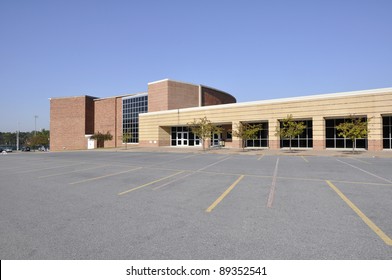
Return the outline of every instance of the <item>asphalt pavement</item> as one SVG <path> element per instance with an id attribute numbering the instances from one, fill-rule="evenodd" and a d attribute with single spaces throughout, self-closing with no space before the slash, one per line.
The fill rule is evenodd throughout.
<path id="1" fill-rule="evenodd" d="M 392 259 L 392 174 L 392 159 L 371 154 L 328 154 L 320 155 L 308 153 L 234 152 L 218 152 L 147 150 L 132 149 L 125 151 L 121 150 L 57 152 L 14 153 L 0 156 L 0 259 L 190 259 L 285 259 L 289 260 L 328 259 Z"/>

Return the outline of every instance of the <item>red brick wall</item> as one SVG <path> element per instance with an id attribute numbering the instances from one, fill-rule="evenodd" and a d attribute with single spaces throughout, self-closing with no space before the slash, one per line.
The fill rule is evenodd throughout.
<path id="1" fill-rule="evenodd" d="M 379 151 L 383 150 L 383 141 L 381 140 L 368 140 L 368 150 L 371 151 Z"/>
<path id="2" fill-rule="evenodd" d="M 168 97 L 168 109 L 177 109 L 193 107 L 199 107 L 199 87 L 194 85 L 176 82 L 172 81 L 168 81 L 169 85 L 168 90 L 169 88 Z"/>
<path id="3" fill-rule="evenodd" d="M 121 147 L 122 145 L 122 141 L 123 126 L 123 121 L 122 102 L 122 98 L 120 97 L 121 98 L 116 98 L 116 123 L 117 129 L 116 136 L 117 134 L 116 143 L 116 147 Z"/>
<path id="4" fill-rule="evenodd" d="M 95 133 L 99 132 L 104 133 L 109 132 L 113 137 L 113 139 L 109 141 L 105 141 L 104 147 L 115 147 L 117 134 L 116 125 L 116 109 L 117 111 L 116 104 L 116 99 L 114 96 L 113 98 L 101 99 L 95 100 Z"/>
<path id="5" fill-rule="evenodd" d="M 168 106 L 168 90 L 169 92 L 168 85 L 168 81 L 161 81 L 163 82 L 158 82 L 149 84 L 148 87 L 148 112 L 154 112 L 158 111 L 167 110 Z"/>
<path id="6" fill-rule="evenodd" d="M 87 149 L 87 141 L 84 135 L 90 133 L 93 128 L 93 120 L 94 114 L 92 98 L 94 97 L 82 96 L 80 97 L 58 98 L 52 98 L 50 101 L 50 148 L 54 151 L 64 150 Z"/>
<path id="7" fill-rule="evenodd" d="M 213 89 L 205 87 L 202 87 L 202 106 L 206 106 L 223 104 L 236 103 L 236 99 L 234 97 L 229 94 Z"/>
<path id="8" fill-rule="evenodd" d="M 163 81 L 149 84 L 148 87 L 148 111 L 153 112 L 173 109 L 177 109 L 193 107 L 199 107 L 199 86 L 184 83 L 167 80 Z"/>

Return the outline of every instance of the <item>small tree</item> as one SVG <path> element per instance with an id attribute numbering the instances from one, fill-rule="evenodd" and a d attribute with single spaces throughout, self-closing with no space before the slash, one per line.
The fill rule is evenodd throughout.
<path id="1" fill-rule="evenodd" d="M 48 130 L 42 129 L 42 131 L 36 132 L 37 133 L 31 135 L 26 141 L 26 144 L 34 148 L 34 149 L 38 147 L 39 146 L 49 146 L 49 136 L 50 138 L 49 132 Z"/>
<path id="2" fill-rule="evenodd" d="M 91 139 L 97 140 L 97 147 L 99 148 L 103 148 L 104 146 L 104 142 L 107 141 L 112 140 L 113 138 L 109 131 L 105 134 L 102 133 L 98 131 L 98 132 L 93 134 L 91 137 Z"/>
<path id="3" fill-rule="evenodd" d="M 338 135 L 342 137 L 351 139 L 353 143 L 352 153 L 355 153 L 356 145 L 356 139 L 362 138 L 366 138 L 368 134 L 369 130 L 368 129 L 368 121 L 362 118 L 357 118 L 351 115 L 350 114 L 350 118 L 344 122 L 336 126 L 337 131 L 339 132 Z"/>
<path id="4" fill-rule="evenodd" d="M 280 121 L 282 125 L 277 127 L 277 130 L 275 135 L 282 137 L 280 138 L 285 138 L 289 139 L 289 145 L 290 153 L 292 150 L 292 139 L 302 134 L 305 129 L 306 129 L 306 125 L 303 122 L 294 120 L 291 114 L 284 119 Z"/>
<path id="5" fill-rule="evenodd" d="M 130 139 L 132 138 L 132 134 L 129 132 L 123 132 L 122 136 L 122 140 L 125 144 L 125 149 L 127 149 L 127 145 Z"/>
<path id="6" fill-rule="evenodd" d="M 241 143 L 243 150 L 245 149 L 247 140 L 251 140 L 256 139 L 259 131 L 262 130 L 262 126 L 259 124 L 252 124 L 240 122 L 240 123 L 236 125 L 236 129 L 232 131 L 233 135 L 241 139 Z"/>
<path id="7" fill-rule="evenodd" d="M 212 124 L 210 120 L 207 119 L 207 117 L 204 117 L 197 120 L 195 118 L 194 121 L 188 124 L 193 134 L 200 138 L 202 142 L 203 150 L 205 150 L 205 143 L 207 139 L 210 139 L 212 134 L 219 134 L 222 132 L 222 128 L 218 127 L 217 126 Z"/>

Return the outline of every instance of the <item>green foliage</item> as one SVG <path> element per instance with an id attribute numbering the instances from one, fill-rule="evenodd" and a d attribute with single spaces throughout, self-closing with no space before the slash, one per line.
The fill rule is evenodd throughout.
<path id="1" fill-rule="evenodd" d="M 129 132 L 123 132 L 122 137 L 122 142 L 125 143 L 125 147 L 127 150 L 127 145 L 129 141 L 132 137 L 132 134 Z"/>
<path id="2" fill-rule="evenodd" d="M 286 138 L 290 140 L 290 152 L 291 150 L 291 140 L 296 137 L 302 134 L 305 129 L 306 129 L 306 125 L 303 122 L 294 120 L 291 114 L 284 118 L 286 119 L 281 120 L 282 127 L 277 127 L 277 130 L 275 135 L 279 136 L 282 138 Z"/>
<path id="3" fill-rule="evenodd" d="M 27 145 L 32 147 L 45 146 L 49 146 L 49 131 L 44 129 L 42 129 L 42 131 L 34 133 L 34 135 L 30 136 L 27 141 L 26 143 Z"/>
<path id="4" fill-rule="evenodd" d="M 193 134 L 200 138 L 202 142 L 203 146 L 203 150 L 205 150 L 205 143 L 207 139 L 211 138 L 212 133 L 213 134 L 219 134 L 222 132 L 222 128 L 219 127 L 211 123 L 212 122 L 206 118 L 208 117 L 204 117 L 199 119 L 194 119 L 194 121 L 190 123 L 187 124 L 190 128 Z"/>
<path id="5" fill-rule="evenodd" d="M 98 132 L 93 134 L 91 137 L 91 139 L 97 140 L 97 146 L 98 148 L 102 148 L 104 147 L 104 143 L 105 141 L 109 141 L 113 139 L 113 137 L 108 130 L 105 134 L 98 131 Z"/>
<path id="6" fill-rule="evenodd" d="M 369 130 L 368 129 L 368 121 L 362 118 L 360 118 L 350 115 L 350 118 L 344 122 L 336 126 L 337 131 L 339 132 L 338 135 L 342 137 L 351 139 L 353 143 L 353 153 L 355 152 L 356 144 L 356 139 L 362 138 L 366 138 L 368 134 Z"/>
<path id="7" fill-rule="evenodd" d="M 35 134 L 34 130 L 33 132 L 19 132 L 19 140 L 20 146 L 28 146 L 32 145 L 29 143 L 39 143 L 36 145 L 40 146 L 45 145 L 43 146 L 48 146 L 49 144 L 49 140 L 43 139 L 44 138 L 45 137 L 39 136 L 39 138 L 42 137 L 42 139 L 38 140 L 32 139 Z M 0 146 L 4 146 L 3 147 L 7 146 L 16 147 L 17 139 L 17 133 L 15 132 L 0 132 Z M 44 134 L 47 139 L 49 139 L 49 130 L 47 130 L 43 129 L 42 131 L 35 133 L 38 135 Z"/>
<path id="8" fill-rule="evenodd" d="M 240 123 L 236 125 L 236 129 L 231 132 L 234 134 L 232 135 L 241 139 L 242 147 L 244 149 L 245 149 L 246 143 L 247 140 L 251 140 L 256 139 L 259 131 L 262 130 L 262 126 L 259 124 L 252 124 L 240 122 Z"/>

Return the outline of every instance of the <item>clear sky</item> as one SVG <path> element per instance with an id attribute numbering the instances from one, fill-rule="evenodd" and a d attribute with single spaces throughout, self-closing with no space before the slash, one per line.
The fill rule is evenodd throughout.
<path id="1" fill-rule="evenodd" d="M 207 0 L 182 1 L 166 0 L 111 0 L 103 1 L 77 0 L 49 1 L 35 0 L 0 0 L 0 131 L 16 131 L 18 122 L 21 132 L 34 130 L 34 116 L 38 114 L 37 129 L 49 128 L 49 97 L 87 95 L 102 97 L 147 91 L 147 83 L 166 78 L 214 87 L 230 93 L 236 97 L 238 102 L 376 88 L 392 87 L 392 0 L 337 0 L 319 1 L 239 0 L 235 1 Z"/>

